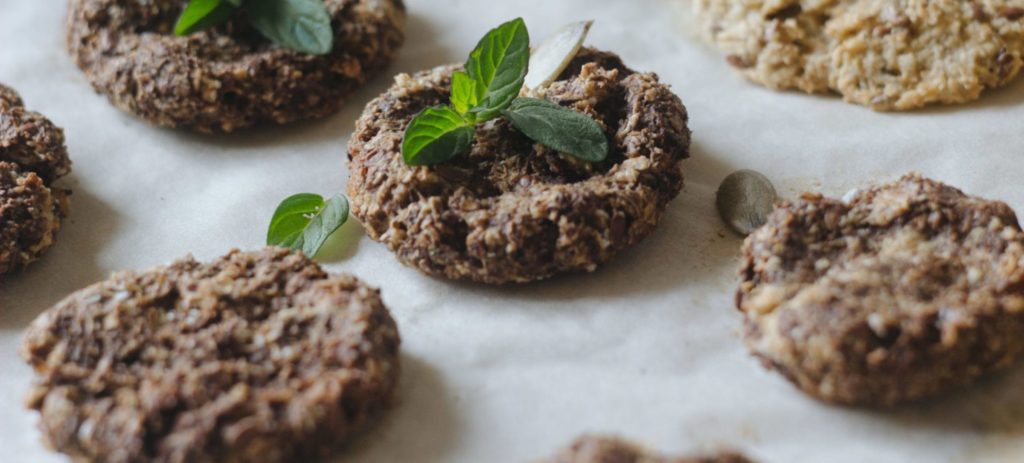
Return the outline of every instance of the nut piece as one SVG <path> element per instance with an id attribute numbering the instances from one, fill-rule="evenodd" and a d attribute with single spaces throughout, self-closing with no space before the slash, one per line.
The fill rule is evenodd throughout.
<path id="1" fill-rule="evenodd" d="M 578 53 L 586 39 L 594 20 L 569 24 L 551 36 L 543 43 L 532 51 L 529 63 L 529 69 L 524 85 L 526 89 L 537 89 L 548 85 L 555 81 Z"/>
<path id="2" fill-rule="evenodd" d="M 1014 212 L 1005 203 L 968 196 L 952 187 L 911 174 L 892 184 L 856 191 L 847 202 L 810 194 L 778 206 L 766 224 L 747 238 L 740 272 L 741 284 L 735 301 L 745 317 L 745 340 L 750 350 L 769 368 L 778 371 L 808 394 L 833 403 L 882 406 L 929 397 L 972 382 L 983 375 L 1005 368 L 1024 355 L 1024 235 Z"/>
<path id="3" fill-rule="evenodd" d="M 37 373 L 27 404 L 40 412 L 39 424 L 46 444 L 78 461 L 105 462 L 231 463 L 303 461 L 325 455 L 368 426 L 372 418 L 389 405 L 399 375 L 399 334 L 377 291 L 348 275 L 329 275 L 308 258 L 278 247 L 255 252 L 233 252 L 210 263 L 200 263 L 190 258 L 144 272 L 121 273 L 71 295 L 41 315 L 26 332 L 21 353 Z"/>

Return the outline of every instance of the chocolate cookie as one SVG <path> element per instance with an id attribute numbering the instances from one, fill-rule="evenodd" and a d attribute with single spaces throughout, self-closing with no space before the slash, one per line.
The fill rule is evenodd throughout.
<path id="1" fill-rule="evenodd" d="M 977 99 L 985 89 L 1003 86 L 1017 76 L 1024 62 L 1024 2 L 1017 0 L 952 1 L 890 0 L 829 0 L 810 2 L 795 0 L 695 0 L 694 5 L 696 21 L 701 33 L 727 55 L 727 61 L 750 79 L 773 89 L 799 89 L 808 92 L 838 91 L 848 101 L 869 106 L 878 110 L 906 110 L 937 103 L 961 103 Z"/>
<path id="2" fill-rule="evenodd" d="M 68 214 L 68 191 L 48 186 L 54 181 L 68 174 L 71 166 L 64 140 L 63 131 L 39 113 L 26 110 L 18 93 L 8 87 L 0 85 L 0 280 L 6 274 L 21 269 L 37 259 L 52 246 L 63 219 Z"/>
<path id="3" fill-rule="evenodd" d="M 27 404 L 41 413 L 40 426 L 48 445 L 78 461 L 198 463 L 287 462 L 322 455 L 347 442 L 390 402 L 399 373 L 399 334 L 378 293 L 349 275 L 328 275 L 315 262 L 277 247 L 255 252 L 233 252 L 208 264 L 188 258 L 146 272 L 121 274 L 71 295 L 40 316 L 29 328 L 22 343 L 23 355 L 37 373 Z"/>
<path id="4" fill-rule="evenodd" d="M 184 37 L 173 36 L 173 27 L 186 2 L 179 0 L 69 0 L 68 46 L 74 60 L 98 92 L 107 95 L 113 104 L 158 126 L 189 128 L 203 132 L 227 132 L 265 122 L 283 124 L 302 119 L 323 117 L 337 112 L 345 98 L 391 61 L 404 39 L 405 7 L 402 0 L 324 0 L 334 20 L 335 46 L 331 54 L 320 56 L 300 53 L 274 45 L 254 31 L 242 17 L 211 30 Z"/>
<path id="5" fill-rule="evenodd" d="M 888 405 L 931 396 L 974 381 L 980 376 L 1007 367 L 1024 354 L 1024 238 L 1015 213 L 1004 203 L 967 196 L 955 188 L 911 174 L 894 183 L 858 192 L 847 202 L 810 194 L 778 206 L 765 225 L 745 240 L 737 305 L 745 315 L 745 337 L 748 347 L 768 367 L 778 371 L 807 393 L 830 402 L 864 405 Z"/>
<path id="6" fill-rule="evenodd" d="M 500 117 L 477 127 L 472 151 L 445 164 L 432 167 L 405 166 L 400 148 L 404 132 L 411 119 L 424 108 L 448 102 L 451 74 L 460 67 L 446 66 L 412 75 L 399 75 L 391 89 L 368 105 L 349 144 L 350 171 L 349 190 L 353 214 L 361 220 L 372 238 L 386 244 L 402 262 L 431 275 L 496 284 L 540 280 L 562 272 L 590 271 L 654 231 L 670 201 L 678 195 L 683 185 L 680 161 L 688 156 L 690 138 L 686 110 L 676 95 L 653 74 L 633 72 L 616 55 L 584 48 L 558 80 L 536 95 L 591 116 L 604 128 L 612 143 L 608 160 L 594 165 L 576 161 L 529 140 Z"/>
<path id="7" fill-rule="evenodd" d="M 587 435 L 579 438 L 553 458 L 541 463 L 752 463 L 748 459 L 741 455 L 733 453 L 723 453 L 716 455 L 685 457 L 667 457 L 652 453 L 623 440 L 611 437 L 593 436 Z"/>

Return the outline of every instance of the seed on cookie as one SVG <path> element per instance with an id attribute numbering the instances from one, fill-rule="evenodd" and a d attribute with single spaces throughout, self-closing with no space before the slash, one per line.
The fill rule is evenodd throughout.
<path id="1" fill-rule="evenodd" d="M 721 49 L 728 61 L 749 79 L 773 89 L 797 89 L 814 93 L 833 91 L 842 95 L 847 101 L 872 107 L 877 110 L 908 110 L 931 104 L 963 103 L 977 99 L 984 90 L 1004 86 L 1017 76 L 1024 62 L 1024 20 L 1010 13 L 1018 4 L 1013 0 L 974 2 L 887 0 L 832 0 L 819 2 L 735 0 L 698 0 L 693 3 L 697 25 L 705 39 Z"/>
<path id="2" fill-rule="evenodd" d="M 303 119 L 320 118 L 336 113 L 346 98 L 391 61 L 404 41 L 405 11 L 404 0 L 324 0 L 334 28 L 333 51 L 325 55 L 312 55 L 281 47 L 258 35 L 241 14 L 223 25 L 185 37 L 174 36 L 174 26 L 186 3 L 180 0 L 73 0 L 69 2 L 68 43 L 72 58 L 98 92 L 105 95 L 116 106 L 158 126 L 186 128 L 204 132 L 228 132 L 262 123 L 284 124 Z"/>
<path id="3" fill-rule="evenodd" d="M 714 455 L 683 457 L 668 457 L 646 450 L 627 441 L 613 437 L 590 435 L 586 435 L 576 439 L 571 445 L 543 463 L 752 463 L 749 459 L 739 454 L 731 452 L 725 452 Z"/>
<path id="4" fill-rule="evenodd" d="M 71 165 L 65 144 L 63 131 L 42 115 L 24 108 L 21 98 L 13 89 L 0 84 L 0 280 L 6 274 L 19 270 L 36 260 L 51 247 L 67 213 L 69 192 L 50 184 L 69 173 Z"/>
<path id="5" fill-rule="evenodd" d="M 539 97 L 592 118 L 604 132 L 610 146 L 606 160 L 592 163 L 580 161 L 531 140 L 502 117 L 476 126 L 467 152 L 439 165 L 414 167 L 403 161 L 403 136 L 412 119 L 424 109 L 448 103 L 453 74 L 462 66 L 444 66 L 412 75 L 399 75 L 391 88 L 368 105 L 349 144 L 349 192 L 353 214 L 363 223 L 371 237 L 386 244 L 403 263 L 434 276 L 496 284 L 541 280 L 560 273 L 592 270 L 655 231 L 670 201 L 679 194 L 683 183 L 680 161 L 688 156 L 690 139 L 686 110 L 677 96 L 653 74 L 634 72 L 612 53 L 583 48 L 556 81 L 536 92 Z"/>
<path id="6" fill-rule="evenodd" d="M 930 397 L 970 383 L 984 375 L 1007 367 L 1024 355 L 1024 237 L 1014 212 L 1005 203 L 969 196 L 950 186 L 910 173 L 895 183 L 854 191 L 846 202 L 813 194 L 779 205 L 764 226 L 748 237 L 744 245 L 737 304 L 745 317 L 745 340 L 750 350 L 769 368 L 778 371 L 806 393 L 832 403 L 883 406 Z"/>
<path id="7" fill-rule="evenodd" d="M 287 462 L 322 456 L 348 442 L 391 402 L 399 370 L 399 333 L 378 292 L 349 275 L 330 275 L 304 256 L 278 247 L 254 252 L 233 252 L 209 264 L 188 258 L 149 271 L 121 273 L 71 295 L 41 315 L 26 332 L 21 353 L 37 373 L 27 403 L 40 413 L 39 425 L 47 445 L 79 461 L 130 462 L 146 461 L 204 463 Z"/>

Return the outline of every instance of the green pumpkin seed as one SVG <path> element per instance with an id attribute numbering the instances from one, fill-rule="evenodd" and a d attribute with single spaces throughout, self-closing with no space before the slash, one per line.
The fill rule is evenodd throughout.
<path id="1" fill-rule="evenodd" d="M 717 193 L 716 202 L 718 211 L 724 222 L 731 228 L 742 235 L 748 235 L 761 226 L 765 224 L 779 197 L 774 187 L 768 178 L 757 172 L 750 170 L 741 170 L 729 175 L 721 184 Z"/>

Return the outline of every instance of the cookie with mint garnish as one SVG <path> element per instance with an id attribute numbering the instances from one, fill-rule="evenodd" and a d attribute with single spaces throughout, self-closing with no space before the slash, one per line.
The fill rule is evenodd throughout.
<path id="1" fill-rule="evenodd" d="M 911 173 L 896 182 L 857 191 L 840 201 L 812 193 L 777 206 L 765 225 L 749 236 L 744 245 L 737 304 L 745 316 L 745 341 L 753 354 L 808 394 L 829 402 L 869 406 L 884 406 L 935 396 L 1007 367 L 1024 355 L 1024 236 L 1015 213 L 1006 203 L 969 196 L 953 187 Z"/>
<path id="2" fill-rule="evenodd" d="M 685 109 L 679 98 L 654 74 L 633 71 L 616 54 L 581 47 L 590 23 L 573 24 L 530 54 L 528 33 L 522 20 L 513 20 L 487 33 L 464 65 L 442 66 L 412 75 L 400 74 L 391 88 L 368 105 L 349 144 L 349 196 L 353 212 L 372 238 L 387 245 L 401 262 L 432 276 L 497 284 L 530 282 L 569 272 L 591 271 L 654 232 L 668 205 L 681 191 L 683 180 L 680 162 L 689 156 L 690 133 Z"/>
<path id="3" fill-rule="evenodd" d="M 38 259 L 54 245 L 56 237 L 68 212 L 69 192 L 52 184 L 70 173 L 71 165 L 67 150 L 63 131 L 43 115 L 26 109 L 19 94 L 11 88 L 0 85 L 0 282 L 4 275 L 20 270 Z"/>
<path id="4" fill-rule="evenodd" d="M 329 454 L 348 443 L 390 405 L 399 374 L 399 333 L 377 290 L 346 274 L 331 275 L 306 257 L 283 248 L 268 248 L 253 252 L 234 251 L 209 263 L 187 258 L 149 271 L 120 273 L 65 298 L 34 321 L 23 338 L 22 355 L 37 373 L 28 397 L 28 406 L 40 412 L 39 424 L 46 445 L 80 462 L 276 463 L 310 461 Z"/>
<path id="5" fill-rule="evenodd" d="M 403 42 L 406 11 L 402 0 L 70 0 L 67 41 L 71 56 L 98 93 L 105 94 L 114 105 L 155 125 L 190 129 L 202 132 L 229 132 L 261 123 L 284 124 L 299 120 L 325 117 L 338 111 L 346 98 L 392 60 Z"/>

